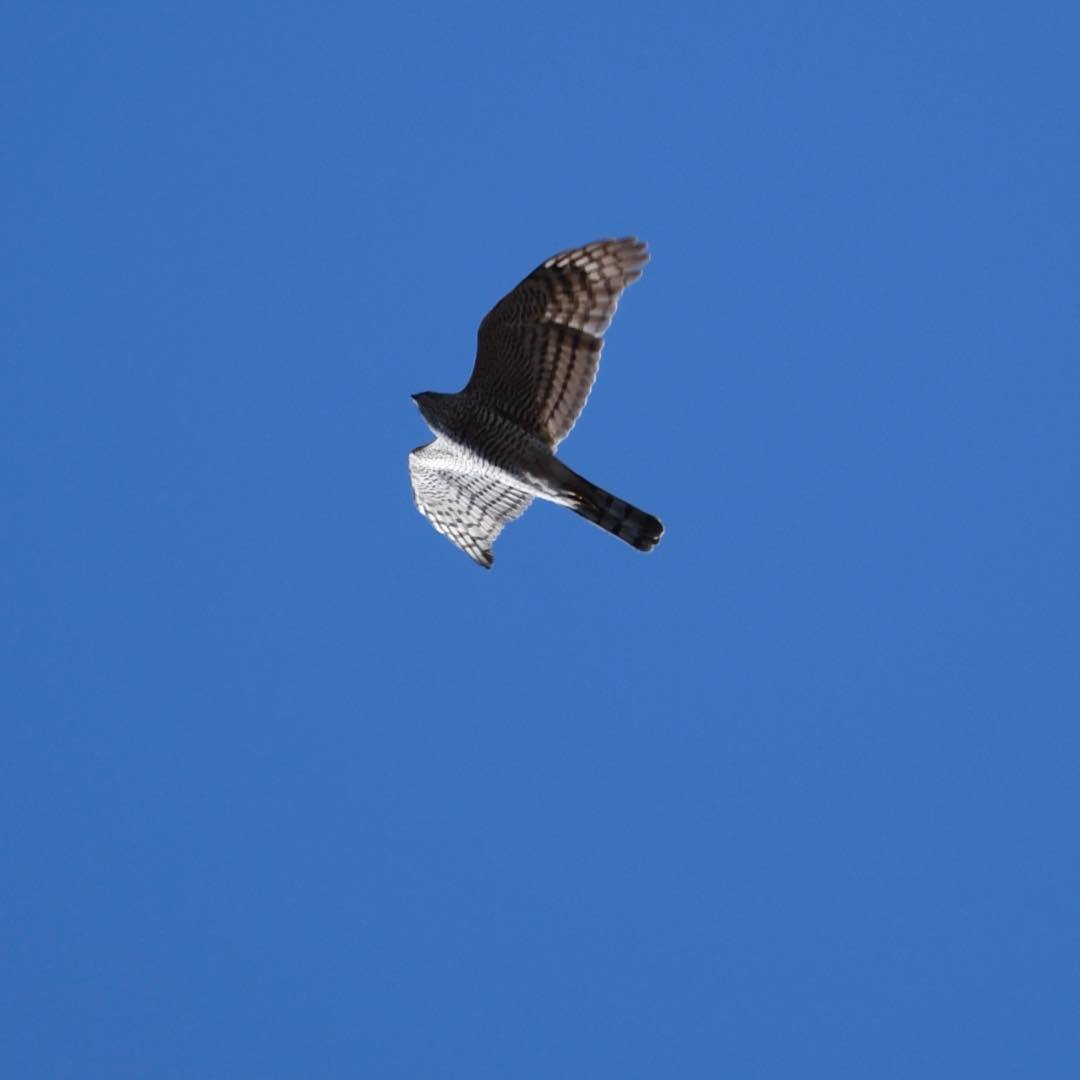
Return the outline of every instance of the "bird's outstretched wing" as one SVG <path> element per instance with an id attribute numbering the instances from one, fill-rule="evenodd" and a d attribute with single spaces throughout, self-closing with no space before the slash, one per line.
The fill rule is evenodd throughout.
<path id="1" fill-rule="evenodd" d="M 543 437 L 553 448 L 569 433 L 585 404 L 595 378 L 605 332 L 615 312 L 622 291 L 639 276 L 648 256 L 645 244 L 633 238 L 599 241 L 551 256 L 501 300 L 484 319 L 479 330 L 476 364 L 466 391 L 493 404 L 505 414 Z"/>
<path id="2" fill-rule="evenodd" d="M 532 497 L 480 473 L 469 471 L 467 459 L 448 441 L 441 437 L 409 453 L 409 466 L 415 505 L 432 525 L 483 567 L 490 568 L 494 562 L 491 546 L 504 527 L 523 513 L 532 502 Z"/>

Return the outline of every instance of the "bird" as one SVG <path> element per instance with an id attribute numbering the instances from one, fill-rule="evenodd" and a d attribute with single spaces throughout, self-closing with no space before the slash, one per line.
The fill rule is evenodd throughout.
<path id="1" fill-rule="evenodd" d="M 467 384 L 459 393 L 422 392 L 411 396 L 436 439 L 411 451 L 408 460 L 413 497 L 418 510 L 438 530 L 485 569 L 493 567 L 492 545 L 505 526 L 522 515 L 536 497 L 564 506 L 640 551 L 652 551 L 664 531 L 660 520 L 586 480 L 563 463 L 554 452 L 573 427 L 591 393 L 606 332 L 624 289 L 638 278 L 649 257 L 646 244 L 633 237 L 600 240 L 552 255 L 505 295 L 485 317 L 479 326 L 475 367 Z"/>

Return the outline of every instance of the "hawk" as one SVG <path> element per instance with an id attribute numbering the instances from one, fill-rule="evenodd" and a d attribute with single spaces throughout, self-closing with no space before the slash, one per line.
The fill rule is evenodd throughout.
<path id="1" fill-rule="evenodd" d="M 412 396 L 436 439 L 410 452 L 409 466 L 415 505 L 434 527 L 486 569 L 493 565 L 491 546 L 506 525 L 523 514 L 535 497 L 561 504 L 643 552 L 655 547 L 664 531 L 661 521 L 585 480 L 560 461 L 553 452 L 571 430 L 587 401 L 598 367 L 603 339 L 624 289 L 639 277 L 648 256 L 645 244 L 633 238 L 602 240 L 551 256 L 491 309 L 479 327 L 476 363 L 468 384 L 457 394 L 423 392 Z"/>

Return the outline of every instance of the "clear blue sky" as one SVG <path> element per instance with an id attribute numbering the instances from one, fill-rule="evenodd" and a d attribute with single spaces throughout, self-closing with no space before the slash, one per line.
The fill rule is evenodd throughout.
<path id="1" fill-rule="evenodd" d="M 2 1073 L 21 1078 L 237 1078 L 1075 1077 L 1080 1074 L 1080 658 L 1077 501 L 1080 320 L 1079 16 L 1073 4 L 473 5 L 27 3 L 7 5 L 3 45 L 2 592 Z M 648 239 L 654 258 L 619 308 L 590 406 L 562 451 L 571 466 L 665 519 L 663 544 L 644 557 L 561 509 L 539 504 L 499 539 L 495 571 L 485 574 L 430 528 L 411 506 L 405 454 L 429 436 L 408 394 L 464 384 L 480 317 L 522 275 L 559 248 L 626 233 Z"/>

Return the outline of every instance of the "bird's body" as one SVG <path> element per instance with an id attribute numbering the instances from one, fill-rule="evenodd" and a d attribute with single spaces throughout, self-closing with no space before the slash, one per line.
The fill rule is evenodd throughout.
<path id="1" fill-rule="evenodd" d="M 415 504 L 432 523 L 483 567 L 492 566 L 491 545 L 504 526 L 526 510 L 535 496 L 569 508 L 642 551 L 652 550 L 664 529 L 655 518 L 600 489 L 562 464 L 553 451 L 581 413 L 594 378 L 605 331 L 624 287 L 636 278 L 647 257 L 643 245 L 631 239 L 599 242 L 552 257 L 509 293 L 481 324 L 476 368 L 467 386 L 459 394 L 421 393 L 413 397 L 437 439 L 409 454 Z"/>
<path id="2" fill-rule="evenodd" d="M 414 396 L 429 428 L 443 439 L 453 444 L 460 460 L 455 467 L 464 472 L 476 471 L 523 491 L 540 494 L 532 489 L 539 480 L 546 462 L 554 457 L 549 446 L 537 435 L 505 416 L 492 406 L 465 393 L 445 394 L 428 392 Z"/>

